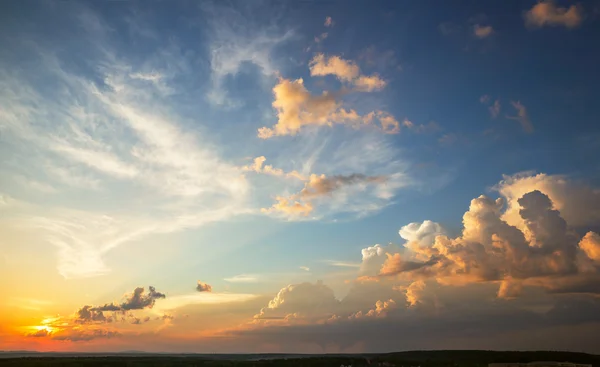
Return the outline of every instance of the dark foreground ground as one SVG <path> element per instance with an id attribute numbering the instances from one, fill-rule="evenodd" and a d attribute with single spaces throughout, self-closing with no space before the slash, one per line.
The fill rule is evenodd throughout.
<path id="1" fill-rule="evenodd" d="M 155 354 L 115 354 L 111 355 L 89 354 L 72 355 L 56 353 L 27 353 L 23 352 L 7 353 L 0 353 L 0 367 L 57 366 L 73 367 L 77 366 L 86 367 L 121 366 L 125 367 L 144 366 L 212 366 L 248 367 L 253 366 L 260 367 L 265 366 L 350 366 L 418 366 L 422 367 L 453 366 L 468 367 L 485 366 L 489 363 L 500 362 L 564 361 L 589 364 L 600 367 L 600 356 L 580 353 L 560 352 L 507 352 L 485 351 L 414 351 L 383 354 L 341 355 L 287 355 L 283 354 L 245 355 L 235 355 L 181 354 L 177 355 Z"/>

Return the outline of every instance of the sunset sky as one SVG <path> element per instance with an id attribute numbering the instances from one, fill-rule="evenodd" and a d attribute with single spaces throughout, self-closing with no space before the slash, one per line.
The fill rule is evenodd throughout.
<path id="1" fill-rule="evenodd" d="M 0 1 L 0 350 L 197 352 L 204 353 L 299 352 L 303 353 L 380 352 L 416 349 L 544 349 L 600 352 L 600 1 L 547 1 L 71 1 Z"/>

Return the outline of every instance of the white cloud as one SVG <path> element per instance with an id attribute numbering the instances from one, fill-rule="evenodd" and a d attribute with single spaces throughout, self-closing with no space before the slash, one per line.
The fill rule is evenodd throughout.
<path id="1" fill-rule="evenodd" d="M 227 282 L 234 283 L 254 283 L 259 282 L 260 278 L 258 275 L 248 274 L 239 274 L 241 275 L 236 275 L 232 277 L 225 278 L 223 279 Z"/>
<path id="2" fill-rule="evenodd" d="M 215 105 L 226 107 L 239 107 L 242 102 L 233 100 L 228 96 L 228 92 L 223 84 L 226 77 L 237 75 L 244 63 L 250 63 L 256 66 L 267 79 L 277 75 L 277 68 L 273 63 L 273 50 L 279 45 L 290 39 L 294 33 L 290 31 L 283 31 L 276 27 L 259 27 L 252 23 L 253 16 L 252 11 L 252 6 L 245 8 L 250 13 L 246 14 L 241 10 L 218 6 L 214 7 L 205 4 L 203 8 L 212 19 L 211 26 L 212 30 L 209 46 L 211 71 L 212 87 L 207 96 L 208 100 Z"/>
<path id="3" fill-rule="evenodd" d="M 58 272 L 68 278 L 105 274 L 111 270 L 102 260 L 105 254 L 123 244 L 154 233 L 166 233 L 226 219 L 238 213 L 246 213 L 245 200 L 249 187 L 236 165 L 226 162 L 209 142 L 207 136 L 191 130 L 166 100 L 164 94 L 157 94 L 141 82 L 166 82 L 174 73 L 183 71 L 185 67 L 166 69 L 151 56 L 144 65 L 155 74 L 148 74 L 127 60 L 116 57 L 107 41 L 101 38 L 92 38 L 89 43 L 102 51 L 93 59 L 103 82 L 83 77 L 67 67 L 56 57 L 39 46 L 35 48 L 38 66 L 31 76 L 14 71 L 0 74 L 2 115 L 0 129 L 22 146 L 28 147 L 33 154 L 19 162 L 31 171 L 39 170 L 47 172 L 50 178 L 83 189 L 106 187 L 110 199 L 101 210 L 87 209 L 49 208 L 31 202 L 16 222 L 22 228 L 34 228 L 45 241 L 58 249 Z M 35 84 L 35 75 L 43 75 L 53 92 L 47 93 Z M 36 187 L 48 190 L 49 184 L 40 180 Z"/>

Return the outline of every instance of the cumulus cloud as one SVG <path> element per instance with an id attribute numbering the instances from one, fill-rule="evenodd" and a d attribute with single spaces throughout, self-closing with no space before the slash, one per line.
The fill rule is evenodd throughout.
<path id="1" fill-rule="evenodd" d="M 579 4 L 573 4 L 566 8 L 557 6 L 554 0 L 541 0 L 524 14 L 526 25 L 539 28 L 545 26 L 563 26 L 567 28 L 575 28 L 581 25 L 583 21 L 583 10 Z"/>
<path id="2" fill-rule="evenodd" d="M 359 311 L 353 314 L 352 314 L 347 318 L 351 319 L 360 319 L 377 317 L 378 318 L 382 318 L 386 316 L 388 311 L 397 307 L 396 302 L 392 299 L 388 299 L 390 300 L 384 301 L 378 300 L 375 305 L 375 308 L 371 309 L 366 312 Z M 333 320 L 337 320 L 338 318 L 334 316 Z"/>
<path id="3" fill-rule="evenodd" d="M 335 296 L 333 290 L 319 281 L 315 283 L 308 282 L 289 285 L 281 289 L 275 297 L 268 303 L 267 307 L 262 308 L 258 314 L 253 317 L 258 320 L 263 319 L 279 318 L 288 320 L 297 319 L 309 319 L 329 317 L 336 312 L 339 305 L 339 301 Z"/>
<path id="4" fill-rule="evenodd" d="M 198 280 L 196 290 L 199 292 L 212 292 L 212 286 L 206 283 L 204 283 Z"/>
<path id="5" fill-rule="evenodd" d="M 575 227 L 596 226 L 600 221 L 600 190 L 580 181 L 575 180 L 563 175 L 536 174 L 531 172 L 523 172 L 510 176 L 506 175 L 493 189 L 499 192 L 506 200 L 506 210 L 502 217 L 508 223 L 519 228 L 529 237 L 529 232 L 519 213 L 520 209 L 518 199 L 527 193 L 535 190 L 539 190 L 548 196 L 562 216 L 570 225 Z"/>
<path id="6" fill-rule="evenodd" d="M 311 126 L 332 126 L 336 124 L 345 124 L 357 128 L 361 126 L 373 126 L 377 120 L 380 124 L 379 129 L 388 134 L 397 134 L 400 130 L 400 123 L 389 113 L 378 109 L 362 115 L 352 108 L 346 108 L 342 98 L 352 92 L 373 92 L 385 88 L 386 82 L 376 74 L 370 75 L 362 75 L 358 66 L 354 61 L 345 60 L 338 56 L 331 56 L 327 57 L 323 54 L 316 54 L 309 64 L 311 76 L 320 76 L 333 75 L 344 84 L 341 90 L 335 91 L 324 91 L 319 95 L 315 95 L 308 91 L 302 78 L 293 80 L 280 77 L 278 82 L 273 88 L 274 100 L 272 104 L 277 116 L 277 123 L 272 127 L 262 127 L 258 129 L 258 136 L 263 139 L 271 138 L 276 136 L 295 135 L 304 127 Z M 402 125 L 417 130 L 423 129 L 421 125 L 415 125 L 410 121 L 405 119 Z"/>
<path id="7" fill-rule="evenodd" d="M 515 108 L 517 112 L 517 116 L 507 116 L 507 118 L 512 119 L 518 121 L 521 125 L 523 130 L 527 133 L 532 133 L 534 129 L 529 117 L 526 107 L 519 101 L 511 101 L 511 105 Z"/>
<path id="8" fill-rule="evenodd" d="M 494 31 L 492 26 L 483 26 L 479 24 L 475 24 L 473 28 L 473 32 L 476 37 L 482 39 L 486 38 L 492 35 Z"/>
<path id="9" fill-rule="evenodd" d="M 588 232 L 582 239 L 579 244 L 579 247 L 583 250 L 587 257 L 596 263 L 600 265 L 600 236 L 596 233 L 592 232 Z"/>
<path id="10" fill-rule="evenodd" d="M 470 207 L 463 217 L 463 230 L 461 236 L 453 239 L 443 234 L 436 234 L 433 242 L 430 236 L 424 245 L 412 245 L 409 241 L 405 246 L 410 252 L 387 254 L 387 258 L 380 271 L 380 276 L 398 276 L 407 280 L 416 280 L 434 279 L 443 284 L 461 284 L 475 282 L 500 282 L 499 298 L 513 298 L 519 295 L 525 283 L 545 286 L 541 279 L 560 278 L 569 279 L 581 273 L 581 258 L 587 256 L 590 260 L 594 254 L 596 234 L 589 234 L 580 242 L 556 209 L 548 196 L 537 189 L 526 193 L 516 200 L 519 207 L 518 213 L 529 233 L 527 237 L 519 228 L 512 226 L 502 219 L 505 201 L 501 198 L 494 200 L 483 195 L 471 201 Z M 596 267 L 588 267 L 586 271 L 596 274 L 600 269 Z M 590 279 L 585 275 L 587 280 L 595 281 L 594 276 Z M 435 233 L 434 229 L 427 232 Z"/>

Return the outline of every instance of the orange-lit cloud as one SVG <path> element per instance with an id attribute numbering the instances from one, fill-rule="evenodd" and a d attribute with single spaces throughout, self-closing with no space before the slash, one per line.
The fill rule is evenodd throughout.
<path id="1" fill-rule="evenodd" d="M 330 196 L 346 187 L 359 186 L 377 185 L 385 183 L 387 177 L 381 176 L 368 176 L 361 174 L 343 175 L 339 175 L 328 177 L 323 174 L 319 175 L 311 174 L 305 182 L 304 187 L 301 191 L 288 197 L 276 196 L 277 201 L 272 207 L 261 209 L 265 213 L 281 213 L 288 216 L 308 216 L 314 208 L 312 202 L 316 199 Z"/>
<path id="2" fill-rule="evenodd" d="M 280 168 L 275 168 L 271 165 L 265 165 L 266 158 L 262 156 L 254 158 L 253 163 L 254 164 L 243 166 L 242 170 L 246 171 L 250 171 L 258 173 L 262 173 L 274 176 L 281 176 L 290 178 L 294 178 L 300 180 L 305 180 L 305 177 L 295 170 L 290 172 L 286 173 Z"/>
<path id="3" fill-rule="evenodd" d="M 473 28 L 473 32 L 475 36 L 481 39 L 486 38 L 492 35 L 494 31 L 492 26 L 484 26 L 477 24 L 475 24 Z"/>
<path id="4" fill-rule="evenodd" d="M 566 8 L 557 6 L 554 0 L 544 0 L 540 1 L 525 13 L 525 20 L 527 25 L 532 27 L 555 26 L 563 26 L 567 28 L 577 28 L 583 21 L 583 9 L 577 4 L 573 4 Z"/>

